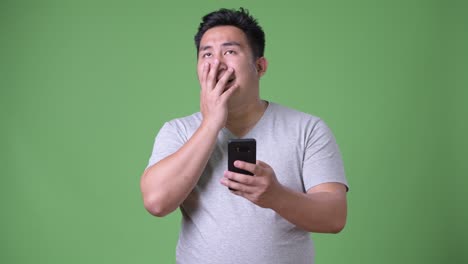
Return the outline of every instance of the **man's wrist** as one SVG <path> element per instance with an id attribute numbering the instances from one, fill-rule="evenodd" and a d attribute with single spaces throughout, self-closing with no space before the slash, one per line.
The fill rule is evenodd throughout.
<path id="1" fill-rule="evenodd" d="M 212 122 L 207 121 L 203 120 L 199 128 L 202 133 L 205 133 L 214 136 L 218 137 L 217 136 L 219 132 L 219 131 L 223 128 L 216 125 L 213 125 Z"/>
<path id="2" fill-rule="evenodd" d="M 290 190 L 286 187 L 278 183 L 279 184 L 275 195 L 273 195 L 272 205 L 270 208 L 274 211 L 278 213 L 282 211 L 284 207 L 285 208 L 288 207 L 288 202 L 290 193 Z"/>

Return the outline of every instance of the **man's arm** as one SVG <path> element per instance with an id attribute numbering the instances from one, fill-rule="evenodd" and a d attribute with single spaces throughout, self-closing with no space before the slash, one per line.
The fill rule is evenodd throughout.
<path id="1" fill-rule="evenodd" d="M 141 178 L 140 186 L 143 198 L 145 208 L 153 215 L 162 217 L 175 210 L 187 197 L 198 181 L 207 163 L 216 144 L 218 132 L 225 125 L 227 117 L 227 101 L 239 86 L 235 85 L 226 91 L 224 91 L 225 84 L 234 70 L 228 69 L 227 71 L 217 83 L 216 80 L 218 70 L 219 62 L 215 61 L 214 65 L 204 64 L 203 73 L 200 80 L 201 87 L 200 98 L 200 106 L 203 119 L 202 123 L 193 135 L 179 150 L 146 169 Z"/>
<path id="2" fill-rule="evenodd" d="M 347 210 L 346 191 L 346 187 L 340 183 L 323 183 L 308 190 L 306 194 L 294 191 L 284 187 L 283 193 L 278 195 L 280 195 L 276 205 L 273 205 L 273 209 L 284 218 L 305 230 L 310 232 L 323 233 L 339 233 L 344 227 L 346 223 Z"/>
<path id="3" fill-rule="evenodd" d="M 264 208 L 270 208 L 287 220 L 293 224 L 309 232 L 328 233 L 338 233 L 345 227 L 347 212 L 346 187 L 340 183 L 328 183 L 320 184 L 310 189 L 305 193 L 297 192 L 282 185 L 277 181 L 274 171 L 269 165 L 261 161 L 257 161 L 257 164 L 252 164 L 240 161 L 236 161 L 234 166 L 254 173 L 254 177 L 242 174 L 226 171 L 225 176 L 221 181 L 222 184 L 235 190 L 232 192 L 243 197 Z"/>
<path id="4" fill-rule="evenodd" d="M 161 217 L 170 213 L 176 209 L 186 198 L 190 192 L 195 186 L 205 167 L 216 143 L 217 131 L 202 125 L 197 130 L 191 138 L 177 152 L 163 159 L 152 166 L 146 169 L 142 176 L 140 184 L 145 208 L 153 215 Z"/>

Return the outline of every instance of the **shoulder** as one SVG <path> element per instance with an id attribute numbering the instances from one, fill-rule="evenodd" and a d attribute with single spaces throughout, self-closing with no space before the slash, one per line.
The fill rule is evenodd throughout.
<path id="1" fill-rule="evenodd" d="M 275 119 L 281 119 L 288 123 L 288 125 L 299 125 L 314 126 L 319 123 L 323 122 L 321 118 L 312 114 L 307 113 L 285 106 L 278 104 L 279 103 L 270 102 L 271 109 L 272 115 Z"/>
<path id="2" fill-rule="evenodd" d="M 202 120 L 202 116 L 200 112 L 197 112 L 190 115 L 173 119 L 167 122 L 169 124 L 173 126 L 187 126 L 198 125 L 200 124 Z"/>
<path id="3" fill-rule="evenodd" d="M 307 113 L 288 107 L 275 103 L 270 102 L 271 106 L 271 120 L 274 125 L 275 131 L 283 131 L 289 135 L 296 133 L 296 136 L 306 139 L 311 137 L 316 138 L 325 138 L 332 137 L 332 132 L 330 128 L 327 124 L 321 117 L 311 114 Z"/>
<path id="4" fill-rule="evenodd" d="M 188 136 L 194 133 L 194 131 L 198 128 L 201 123 L 202 119 L 202 116 L 200 112 L 196 112 L 196 113 L 183 117 L 176 118 L 171 120 L 167 121 L 161 129 L 167 130 L 178 133 L 178 134 Z"/>

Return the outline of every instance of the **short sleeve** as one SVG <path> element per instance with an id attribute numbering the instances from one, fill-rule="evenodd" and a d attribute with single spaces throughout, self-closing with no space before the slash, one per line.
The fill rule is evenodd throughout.
<path id="1" fill-rule="evenodd" d="M 181 133 L 181 131 L 175 128 L 171 122 L 166 122 L 160 130 L 157 135 L 155 139 L 153 148 L 152 152 L 147 168 L 153 165 L 168 156 L 176 152 L 180 148 L 182 147 L 186 140 L 184 140 L 185 137 Z"/>
<path id="2" fill-rule="evenodd" d="M 303 164 L 303 176 L 304 186 L 306 191 L 315 186 L 324 183 L 333 182 L 342 183 L 349 189 L 345 175 L 342 157 L 335 139 L 332 132 L 323 120 L 318 120 L 309 132 L 306 142 Z"/>

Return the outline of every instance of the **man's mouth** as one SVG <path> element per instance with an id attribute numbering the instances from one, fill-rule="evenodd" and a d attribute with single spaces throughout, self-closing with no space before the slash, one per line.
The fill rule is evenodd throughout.
<path id="1" fill-rule="evenodd" d="M 226 83 L 226 85 L 230 86 L 230 85 L 234 83 L 235 79 L 235 77 L 231 77 L 231 79 L 230 77 Z"/>

